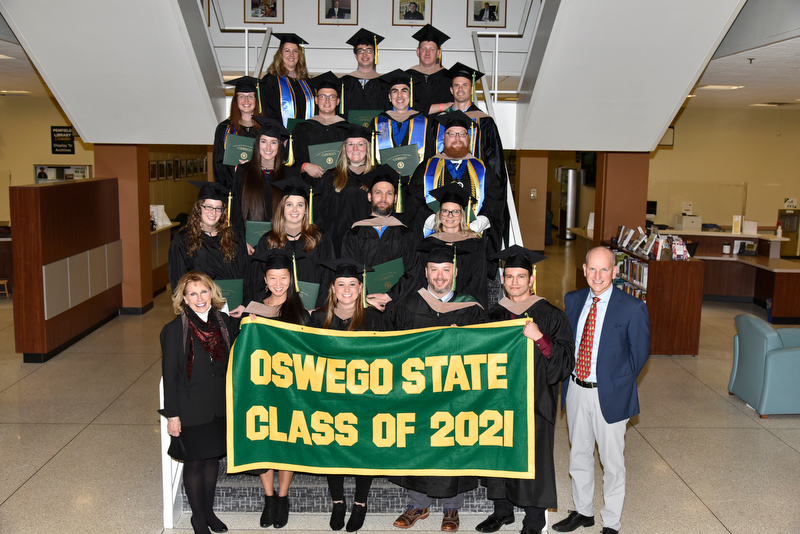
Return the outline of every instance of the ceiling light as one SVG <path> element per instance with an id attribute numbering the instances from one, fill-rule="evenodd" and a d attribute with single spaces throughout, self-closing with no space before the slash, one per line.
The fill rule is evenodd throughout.
<path id="1" fill-rule="evenodd" d="M 736 90 L 744 87 L 745 86 L 731 85 L 707 85 L 703 86 L 699 86 L 698 89 L 713 90 L 721 91 L 722 90 Z"/>
<path id="2" fill-rule="evenodd" d="M 20 90 L 0 90 L 0 94 L 6 95 L 25 94 L 30 94 L 30 91 Z"/>
<path id="3" fill-rule="evenodd" d="M 16 59 L 13 57 L 2 54 L 0 54 L 0 59 Z"/>
<path id="4" fill-rule="evenodd" d="M 757 103 L 755 104 L 750 104 L 750 106 L 757 107 L 778 107 L 778 104 L 774 103 Z"/>

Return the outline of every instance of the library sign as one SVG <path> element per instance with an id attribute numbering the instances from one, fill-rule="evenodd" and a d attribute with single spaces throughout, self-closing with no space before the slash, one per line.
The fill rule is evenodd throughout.
<path id="1" fill-rule="evenodd" d="M 52 154 L 75 154 L 74 137 L 73 128 L 70 126 L 51 126 L 51 136 Z"/>
<path id="2" fill-rule="evenodd" d="M 307 472 L 319 474 L 336 473 L 380 475 L 487 476 L 514 478 L 535 478 L 534 468 L 533 343 L 522 334 L 525 319 L 465 327 L 430 328 L 395 332 L 343 332 L 299 326 L 261 318 L 246 318 L 232 350 L 227 378 L 228 472 L 239 472 L 260 468 Z"/>

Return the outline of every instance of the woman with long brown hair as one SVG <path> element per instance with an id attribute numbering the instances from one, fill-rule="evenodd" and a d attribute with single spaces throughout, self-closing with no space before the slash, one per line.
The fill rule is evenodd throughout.
<path id="1" fill-rule="evenodd" d="M 258 86 L 259 79 L 248 76 L 244 76 L 224 83 L 235 86 L 235 91 L 231 104 L 229 117 L 220 123 L 216 129 L 213 148 L 213 169 L 215 181 L 230 189 L 234 181 L 236 165 L 224 165 L 224 158 L 229 136 L 234 135 L 255 138 L 260 126 L 253 117 L 262 115 L 260 106 Z M 243 163 L 240 159 L 238 163 Z"/>
<path id="2" fill-rule="evenodd" d="M 353 223 L 368 217 L 371 209 L 366 192 L 357 177 L 372 171 L 373 165 L 369 129 L 356 125 L 350 125 L 347 139 L 343 142 L 337 165 L 325 172 L 318 182 L 316 191 L 319 195 L 319 224 L 330 235 L 336 255 L 340 255 L 342 239 Z"/>
<path id="3" fill-rule="evenodd" d="M 189 271 L 203 272 L 212 278 L 222 280 L 243 278 L 247 268 L 247 256 L 243 240 L 238 239 L 230 225 L 227 216 L 227 189 L 217 182 L 196 182 L 190 182 L 200 189 L 197 200 L 193 207 L 187 223 L 182 230 L 175 235 L 170 245 L 168 260 L 168 268 L 171 287 L 175 288 L 181 277 Z"/>
<path id="4" fill-rule="evenodd" d="M 271 119 L 262 119 L 260 128 L 257 135 L 251 161 L 237 167 L 233 188 L 232 220 L 237 236 L 243 240 L 245 237 L 246 221 L 270 221 L 273 214 L 273 183 L 284 179 L 284 143 L 290 135 L 281 123 Z M 247 245 L 247 252 L 252 255 L 252 247 Z"/>
<path id="5" fill-rule="evenodd" d="M 284 126 L 288 126 L 288 120 L 293 118 L 306 120 L 315 115 L 314 94 L 313 90 L 308 83 L 309 79 L 304 52 L 302 45 L 307 44 L 305 40 L 293 33 L 275 33 L 272 35 L 280 40 L 280 44 L 266 75 L 262 79 L 262 90 L 261 94 L 262 106 L 265 116 L 282 122 Z"/>
<path id="6" fill-rule="evenodd" d="M 167 432 L 174 438 L 179 438 L 185 454 L 176 454 L 171 446 L 170 451 L 184 462 L 183 477 L 184 489 L 192 511 L 191 523 L 195 533 L 226 532 L 228 527 L 214 514 L 213 505 L 220 457 L 226 456 L 226 375 L 230 350 L 238 332 L 236 322 L 220 310 L 225 302 L 217 285 L 205 274 L 192 271 L 182 276 L 174 286 L 173 309 L 178 316 L 161 330 L 162 367 L 164 394 L 164 408 L 158 412 L 167 419 Z"/>
<path id="7" fill-rule="evenodd" d="M 275 187 L 283 191 L 272 219 L 272 230 L 261 237 L 255 249 L 257 253 L 272 249 L 281 249 L 296 254 L 296 273 L 298 281 L 320 284 L 320 288 L 326 288 L 330 277 L 320 263 L 335 258 L 330 237 L 311 221 L 311 210 L 310 188 L 304 181 L 296 177 L 292 177 L 281 182 L 276 182 Z M 262 267 L 255 262 L 251 262 L 245 282 L 245 293 L 252 296 L 252 300 L 260 300 L 260 293 L 251 289 L 257 286 L 264 274 Z M 320 289 L 316 301 L 316 306 L 320 306 L 325 300 L 325 291 Z"/>
<path id="8" fill-rule="evenodd" d="M 363 300 L 363 272 L 372 270 L 349 258 L 344 258 L 323 263 L 324 267 L 333 272 L 334 278 L 328 289 L 328 296 L 325 307 L 311 313 L 311 326 L 342 331 L 383 330 L 382 314 L 372 307 L 364 309 Z M 355 475 L 355 490 L 354 501 L 346 528 L 347 532 L 355 532 L 362 527 L 367 510 L 367 499 L 373 476 Z M 328 475 L 327 478 L 331 497 L 333 501 L 330 526 L 333 530 L 340 530 L 345 526 L 344 519 L 347 508 L 344 493 L 344 475 Z"/>

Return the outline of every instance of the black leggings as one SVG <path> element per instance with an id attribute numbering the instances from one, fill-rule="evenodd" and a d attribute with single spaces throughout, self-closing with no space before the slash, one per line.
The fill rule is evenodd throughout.
<path id="1" fill-rule="evenodd" d="M 373 478 L 370 476 L 355 475 L 355 489 L 354 502 L 366 503 Z M 333 501 L 344 501 L 344 475 L 328 475 L 327 478 L 331 497 Z"/>
<path id="2" fill-rule="evenodd" d="M 197 519 L 197 524 L 214 522 L 213 504 L 218 474 L 219 458 L 184 461 L 183 479 L 184 489 L 193 514 Z"/>

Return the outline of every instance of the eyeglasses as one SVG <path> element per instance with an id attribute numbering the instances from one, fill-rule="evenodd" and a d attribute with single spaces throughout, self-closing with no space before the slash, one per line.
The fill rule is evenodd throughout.
<path id="1" fill-rule="evenodd" d="M 446 217 L 459 216 L 462 214 L 462 210 L 458 209 L 453 210 L 441 209 L 440 208 L 440 213 L 444 216 Z"/>
<path id="2" fill-rule="evenodd" d="M 339 95 L 317 95 L 317 98 L 327 101 L 332 101 L 339 97 L 337 96 Z"/>
<path id="3" fill-rule="evenodd" d="M 363 49 L 359 49 L 354 52 L 358 55 L 369 55 L 374 54 L 374 53 L 373 49 L 369 48 L 365 48 Z"/>
<path id="4" fill-rule="evenodd" d="M 346 147 L 351 149 L 356 148 L 365 149 L 366 147 L 366 143 L 362 142 L 357 142 L 359 143 L 346 143 Z"/>
<path id="5" fill-rule="evenodd" d="M 255 96 L 254 94 L 246 93 L 240 93 L 236 95 L 239 100 L 255 100 Z"/>
<path id="6" fill-rule="evenodd" d="M 207 205 L 201 205 L 202 209 L 207 212 L 211 212 L 222 213 L 224 208 L 222 207 L 218 207 Z"/>
<path id="7" fill-rule="evenodd" d="M 451 139 L 455 138 L 464 139 L 468 137 L 468 133 L 466 132 L 445 132 L 445 135 L 451 138 Z"/>

